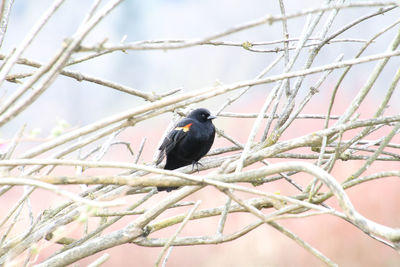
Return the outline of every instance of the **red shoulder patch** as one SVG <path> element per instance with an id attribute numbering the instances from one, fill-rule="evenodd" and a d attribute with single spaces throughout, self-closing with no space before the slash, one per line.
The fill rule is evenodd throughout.
<path id="1" fill-rule="evenodd" d="M 184 132 L 188 132 L 189 131 L 192 124 L 193 123 L 190 123 L 182 127 L 176 127 L 175 130 L 183 130 Z"/>

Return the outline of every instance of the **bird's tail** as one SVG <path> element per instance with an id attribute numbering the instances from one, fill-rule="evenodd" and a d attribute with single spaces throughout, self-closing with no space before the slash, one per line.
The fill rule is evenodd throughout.
<path id="1" fill-rule="evenodd" d="M 166 165 L 165 163 L 164 169 L 169 170 L 174 170 L 184 166 L 190 165 L 192 163 L 185 161 L 183 161 L 177 158 L 172 155 L 169 155 L 167 158 Z M 165 191 L 170 192 L 170 191 L 178 189 L 180 187 L 157 187 L 157 190 L 160 191 Z"/>

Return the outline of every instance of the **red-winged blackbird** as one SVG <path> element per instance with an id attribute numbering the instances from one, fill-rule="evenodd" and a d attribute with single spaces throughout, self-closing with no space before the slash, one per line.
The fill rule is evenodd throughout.
<path id="1" fill-rule="evenodd" d="M 164 169 L 172 170 L 192 164 L 195 165 L 210 149 L 213 143 L 215 135 L 215 128 L 211 121 L 216 117 L 210 114 L 208 110 L 203 108 L 199 108 L 192 111 L 188 116 L 177 123 L 174 129 L 170 132 L 168 134 L 159 148 L 160 152 L 156 165 L 160 163 L 166 154 L 166 163 Z M 157 187 L 158 191 L 170 191 L 176 189 L 178 187 Z"/>

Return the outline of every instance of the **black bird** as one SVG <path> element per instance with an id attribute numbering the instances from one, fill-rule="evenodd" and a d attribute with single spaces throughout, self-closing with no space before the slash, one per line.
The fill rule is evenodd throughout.
<path id="1" fill-rule="evenodd" d="M 215 133 L 215 127 L 211 121 L 217 117 L 212 115 L 207 109 L 201 108 L 191 111 L 188 116 L 177 123 L 174 129 L 170 132 L 168 134 L 159 148 L 160 152 L 156 165 L 159 164 L 166 155 L 166 163 L 163 169 L 172 170 L 192 164 L 194 166 L 209 151 L 214 141 Z M 158 191 L 169 191 L 177 189 L 179 187 L 157 187 Z"/>

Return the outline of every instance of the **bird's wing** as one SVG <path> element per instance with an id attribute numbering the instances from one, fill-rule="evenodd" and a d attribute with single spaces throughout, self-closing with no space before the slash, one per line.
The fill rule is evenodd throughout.
<path id="1" fill-rule="evenodd" d="M 178 122 L 174 129 L 167 135 L 163 141 L 163 142 L 159 148 L 161 152 L 158 159 L 156 163 L 157 165 L 161 162 L 165 155 L 169 153 L 187 134 L 191 127 L 193 123 L 194 122 L 190 119 L 185 119 L 179 122 Z"/>

